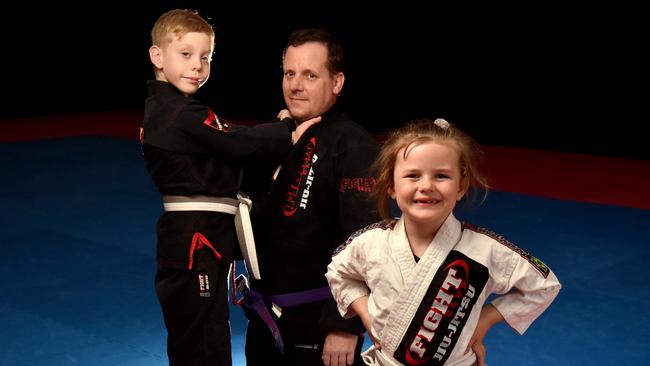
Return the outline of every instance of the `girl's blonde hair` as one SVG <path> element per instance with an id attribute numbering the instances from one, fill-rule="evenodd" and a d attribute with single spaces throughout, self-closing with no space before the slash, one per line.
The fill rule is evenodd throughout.
<path id="1" fill-rule="evenodd" d="M 389 189 L 394 189 L 394 172 L 397 155 L 402 151 L 405 156 L 410 147 L 420 145 L 427 142 L 450 142 L 456 147 L 459 157 L 459 164 L 462 182 L 472 188 L 483 188 L 486 194 L 489 187 L 485 178 L 479 171 L 477 161 L 480 150 L 474 139 L 445 120 L 440 118 L 435 120 L 429 119 L 417 119 L 409 122 L 402 127 L 391 132 L 382 146 L 378 156 L 371 168 L 375 176 L 376 184 L 372 193 L 376 200 L 379 214 L 385 219 L 391 218 L 389 204 L 390 198 Z"/>

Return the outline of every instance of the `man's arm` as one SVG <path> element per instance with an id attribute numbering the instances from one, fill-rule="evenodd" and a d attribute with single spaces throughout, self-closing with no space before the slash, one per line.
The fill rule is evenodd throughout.
<path id="1" fill-rule="evenodd" d="M 346 146 L 346 150 L 339 155 L 339 164 L 340 170 L 338 174 L 340 178 L 338 190 L 339 210 L 339 220 L 344 240 L 354 232 L 380 220 L 369 196 L 370 191 L 374 185 L 374 181 L 367 170 L 374 160 L 378 152 L 377 142 L 368 137 L 365 141 L 354 136 L 350 138 L 352 146 Z M 348 319 L 343 319 L 337 310 L 334 301 L 327 309 L 328 319 L 327 328 L 332 330 L 328 333 L 323 351 L 324 364 L 334 366 L 351 365 L 354 360 L 358 336 L 366 330 L 359 316 Z"/>

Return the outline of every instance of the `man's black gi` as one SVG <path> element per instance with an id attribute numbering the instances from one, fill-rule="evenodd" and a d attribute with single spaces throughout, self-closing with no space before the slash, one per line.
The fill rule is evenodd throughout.
<path id="1" fill-rule="evenodd" d="M 158 267 L 155 284 L 168 333 L 168 353 L 170 365 L 231 365 L 231 355 L 227 276 L 229 267 L 238 248 L 233 216 L 213 211 L 169 211 L 163 213 L 157 222 L 157 257 Z M 253 128 L 231 125 L 215 116 L 211 110 L 193 98 L 184 96 L 170 84 L 162 81 L 148 81 L 150 97 L 146 100 L 143 126 L 142 149 L 148 170 L 158 190 L 164 195 L 189 196 L 206 196 L 236 198 L 239 188 L 242 163 L 261 154 L 282 156 L 288 152 L 291 145 L 290 132 L 292 125 L 283 122 L 259 125 Z"/>
<path id="2" fill-rule="evenodd" d="M 366 131 L 334 109 L 324 115 L 322 121 L 307 130 L 284 161 L 277 177 L 265 198 L 257 197 L 253 208 L 255 236 L 262 280 L 252 282 L 252 287 L 266 296 L 285 294 L 327 287 L 325 274 L 334 249 L 348 238 L 350 234 L 379 219 L 368 194 L 375 182 L 368 174 L 368 169 L 378 153 L 378 143 Z M 281 355 L 275 345 L 275 341 L 265 323 L 251 311 L 246 311 L 249 318 L 246 346 L 247 365 L 281 364 L 286 365 L 322 365 L 321 357 L 325 338 L 329 331 L 337 330 L 360 335 L 356 352 L 358 357 L 362 344 L 363 325 L 358 317 L 346 320 L 339 315 L 333 299 L 282 309 L 280 317 L 273 315 L 284 340 L 285 354 Z M 362 364 L 359 356 L 354 364 Z"/>

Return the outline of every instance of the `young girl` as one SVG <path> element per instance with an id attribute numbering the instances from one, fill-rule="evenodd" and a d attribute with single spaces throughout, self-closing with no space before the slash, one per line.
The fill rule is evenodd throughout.
<path id="1" fill-rule="evenodd" d="M 483 365 L 484 351 L 482 340 L 492 324 L 504 320 L 521 335 L 555 298 L 561 286 L 553 272 L 539 260 L 497 234 L 458 221 L 451 211 L 472 185 L 487 188 L 485 181 L 477 172 L 475 158 L 475 145 L 472 139 L 443 119 L 412 122 L 392 133 L 383 146 L 374 166 L 378 174 L 375 192 L 380 212 L 385 220 L 367 227 L 352 235 L 335 253 L 326 275 L 340 312 L 346 317 L 360 316 L 374 344 L 363 356 L 368 365 Z M 390 219 L 388 207 L 388 197 L 395 199 L 402 213 L 401 219 Z M 499 294 L 489 305 L 484 303 L 491 293 Z"/>

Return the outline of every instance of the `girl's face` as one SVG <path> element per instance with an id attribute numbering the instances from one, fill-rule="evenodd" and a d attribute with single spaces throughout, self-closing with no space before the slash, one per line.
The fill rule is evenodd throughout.
<path id="1" fill-rule="evenodd" d="M 451 142 L 439 142 L 429 141 L 416 146 L 411 145 L 408 149 L 406 157 L 404 157 L 404 149 L 400 150 L 396 160 L 393 179 L 393 188 L 389 189 L 390 196 L 395 199 L 402 212 L 402 216 L 407 229 L 411 228 L 420 231 L 431 231 L 436 232 L 454 208 L 457 201 L 461 199 L 467 188 L 467 183 L 462 179 L 459 164 L 459 155 L 455 144 Z"/>
<path id="2" fill-rule="evenodd" d="M 210 65 L 212 53 L 212 40 L 207 34 L 198 32 L 190 32 L 178 38 L 175 38 L 168 44 L 162 47 L 152 46 L 151 57 L 154 64 L 160 71 L 157 78 L 159 80 L 166 81 L 172 84 L 186 96 L 194 94 L 207 81 L 210 74 Z"/>

